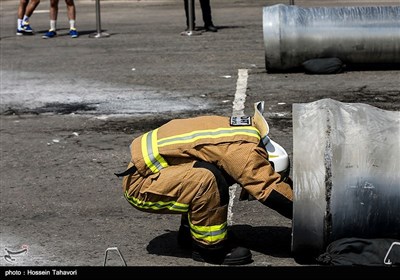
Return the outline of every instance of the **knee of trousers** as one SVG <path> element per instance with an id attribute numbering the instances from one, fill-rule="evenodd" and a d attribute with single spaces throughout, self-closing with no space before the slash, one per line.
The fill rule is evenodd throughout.
<path id="1" fill-rule="evenodd" d="M 218 167 L 213 164 L 206 162 L 198 161 L 192 166 L 195 168 L 202 168 L 207 170 L 210 171 L 212 175 L 210 179 L 214 180 L 215 179 L 217 186 L 220 198 L 220 206 L 225 205 L 229 203 L 229 185 L 222 172 Z"/>

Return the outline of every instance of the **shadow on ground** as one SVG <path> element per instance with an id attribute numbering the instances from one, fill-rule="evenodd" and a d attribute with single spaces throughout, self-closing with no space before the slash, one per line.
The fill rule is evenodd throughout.
<path id="1" fill-rule="evenodd" d="M 235 225 L 231 227 L 231 229 L 240 241 L 241 245 L 246 247 L 253 251 L 255 251 L 267 255 L 280 258 L 285 258 L 292 257 L 291 250 L 291 229 L 286 227 L 272 226 L 263 226 L 255 227 L 248 225 Z M 151 254 L 168 256 L 172 256 L 184 258 L 190 258 L 191 256 L 190 252 L 180 248 L 177 243 L 177 231 L 167 231 L 167 232 L 157 237 L 150 241 L 147 247 L 147 251 Z"/>

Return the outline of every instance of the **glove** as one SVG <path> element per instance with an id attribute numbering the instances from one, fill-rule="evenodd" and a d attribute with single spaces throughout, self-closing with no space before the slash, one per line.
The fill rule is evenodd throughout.
<path id="1" fill-rule="evenodd" d="M 289 177 L 285 177 L 282 181 L 289 185 L 292 190 L 293 190 L 293 182 L 291 178 Z"/>
<path id="2" fill-rule="evenodd" d="M 239 197 L 239 201 L 243 201 L 246 200 L 251 201 L 256 199 L 251 195 L 243 188 L 242 189 Z"/>

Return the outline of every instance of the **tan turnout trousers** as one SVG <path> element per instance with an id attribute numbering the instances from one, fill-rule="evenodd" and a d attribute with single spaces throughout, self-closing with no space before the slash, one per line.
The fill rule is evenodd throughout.
<path id="1" fill-rule="evenodd" d="M 125 197 L 135 208 L 145 212 L 179 214 L 188 213 L 189 223 L 193 240 L 205 245 L 216 245 L 227 238 L 227 200 L 224 194 L 229 186 L 221 183 L 220 177 L 208 169 L 196 167 L 198 162 L 206 162 L 222 170 L 256 199 L 279 212 L 280 205 L 291 205 L 292 199 L 292 190 L 290 186 L 281 180 L 280 175 L 276 173 L 268 160 L 268 155 L 264 147 L 260 145 L 260 137 L 258 129 L 253 126 L 230 126 L 228 117 L 208 116 L 194 118 L 174 120 L 133 140 L 131 147 L 131 161 L 128 167 L 135 166 L 138 171 L 123 178 L 123 186 Z"/>

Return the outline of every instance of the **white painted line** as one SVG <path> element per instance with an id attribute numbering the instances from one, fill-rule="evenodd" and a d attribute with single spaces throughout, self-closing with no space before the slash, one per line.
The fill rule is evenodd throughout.
<path id="1" fill-rule="evenodd" d="M 36 14 L 37 14 L 40 13 L 38 14 L 45 13 L 49 13 L 49 9 L 43 10 L 39 10 L 37 9 L 33 12 Z"/>
<path id="2" fill-rule="evenodd" d="M 246 96 L 247 85 L 248 75 L 248 69 L 238 69 L 238 78 L 236 88 L 235 97 L 233 102 L 233 106 L 232 115 L 235 116 L 239 116 L 244 115 L 245 102 Z M 232 209 L 236 191 L 238 184 L 235 184 L 229 187 L 229 199 L 228 210 L 227 221 L 229 227 L 233 224 L 233 214 Z"/>
<path id="3" fill-rule="evenodd" d="M 247 85 L 248 73 L 248 69 L 239 69 L 238 72 L 238 80 L 237 80 L 235 96 L 233 103 L 233 110 L 232 115 L 237 116 L 243 115 L 244 113 L 245 102 L 246 96 Z"/>

